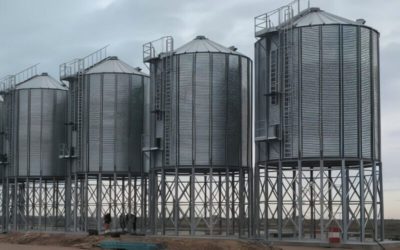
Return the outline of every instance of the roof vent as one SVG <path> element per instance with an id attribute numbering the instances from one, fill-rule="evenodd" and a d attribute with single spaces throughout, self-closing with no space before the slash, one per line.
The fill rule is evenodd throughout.
<path id="1" fill-rule="evenodd" d="M 198 35 L 198 37 L 197 35 L 195 39 L 198 40 L 204 40 L 207 38 L 203 35 Z"/>
<path id="2" fill-rule="evenodd" d="M 140 72 L 142 71 L 142 68 L 138 67 L 135 68 L 135 69 Z"/>
<path id="3" fill-rule="evenodd" d="M 228 48 L 233 51 L 237 51 L 237 48 L 235 46 L 232 46 L 228 47 Z"/>
<path id="4" fill-rule="evenodd" d="M 363 24 L 362 25 L 366 23 L 366 20 L 361 18 L 359 19 L 358 19 L 355 21 L 359 24 Z"/>
<path id="5" fill-rule="evenodd" d="M 316 7 L 312 7 L 308 10 L 311 12 L 316 12 L 320 11 L 320 8 Z"/>
<path id="6" fill-rule="evenodd" d="M 118 57 L 116 56 L 111 56 L 110 55 L 109 60 L 118 60 Z"/>
<path id="7" fill-rule="evenodd" d="M 43 76 L 48 76 L 48 73 L 44 72 L 40 75 Z"/>

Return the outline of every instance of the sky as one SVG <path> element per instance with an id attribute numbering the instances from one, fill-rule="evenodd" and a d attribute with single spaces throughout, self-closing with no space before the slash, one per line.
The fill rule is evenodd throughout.
<path id="1" fill-rule="evenodd" d="M 286 4 L 290 0 L 137 0 L 0 0 L 0 77 L 18 72 L 31 65 L 39 63 L 39 72 L 47 72 L 58 79 L 60 64 L 86 55 L 110 43 L 107 55 L 115 55 L 133 66 L 145 67 L 142 62 L 142 44 L 170 34 L 174 38 L 175 48 L 191 40 L 197 35 L 203 35 L 221 44 L 228 46 L 235 45 L 240 52 L 253 58 L 254 50 L 254 17 Z M 400 69 L 398 61 L 400 60 L 400 32 L 399 17 L 400 1 L 396 0 L 311 0 L 311 5 L 343 17 L 354 20 L 364 17 L 367 25 L 372 26 L 380 32 L 382 138 L 382 151 L 385 209 L 385 218 L 400 218 L 400 165 L 396 161 L 400 153 Z"/>

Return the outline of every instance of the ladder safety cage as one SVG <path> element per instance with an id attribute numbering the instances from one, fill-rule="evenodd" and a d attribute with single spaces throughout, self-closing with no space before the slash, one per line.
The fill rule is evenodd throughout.
<path id="1" fill-rule="evenodd" d="M 277 29 L 282 26 L 287 24 L 290 19 L 297 15 L 302 11 L 310 8 L 310 0 L 294 0 L 288 4 L 266 13 L 259 15 L 254 18 L 254 31 L 256 36 L 258 36 L 260 32 L 263 32 L 271 30 Z"/>
<path id="2" fill-rule="evenodd" d="M 109 44 L 105 46 L 90 54 L 83 58 L 78 58 L 62 64 L 59 67 L 60 80 L 61 79 L 65 79 L 71 77 L 75 77 L 78 73 L 82 73 L 84 70 L 89 68 L 93 66 L 99 62 L 107 58 L 107 49 L 109 45 Z"/>

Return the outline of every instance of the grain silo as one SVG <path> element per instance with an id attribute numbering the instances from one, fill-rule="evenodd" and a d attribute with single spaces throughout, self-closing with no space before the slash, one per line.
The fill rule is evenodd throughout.
<path id="1" fill-rule="evenodd" d="M 147 209 L 145 201 L 147 180 L 147 172 L 143 169 L 142 144 L 142 135 L 144 131 L 144 117 L 145 87 L 148 83 L 148 76 L 138 68 L 134 68 L 116 57 L 106 57 L 104 48 L 88 56 L 60 66 L 61 79 L 69 82 L 68 137 L 68 141 L 63 147 L 61 157 L 69 162 L 71 189 L 69 193 L 71 202 L 70 207 L 69 228 L 75 231 L 95 229 L 99 231 L 103 230 L 104 216 L 110 214 L 112 230 L 123 229 L 135 230 L 144 229 Z M 130 217 L 129 221 L 125 220 Z"/>
<path id="2" fill-rule="evenodd" d="M 315 8 L 302 8 L 297 0 L 288 5 L 255 18 L 255 24 L 257 41 L 255 45 L 255 69 L 256 75 L 255 120 L 256 161 L 255 184 L 255 228 L 258 237 L 275 238 L 318 239 L 326 241 L 330 230 L 339 230 L 344 241 L 363 241 L 367 238 L 383 239 L 383 218 L 382 173 L 380 145 L 379 62 L 379 33 L 374 29 L 366 25 L 363 19 L 352 21 Z"/>
<path id="3" fill-rule="evenodd" d="M 66 136 L 64 126 L 66 119 L 66 106 L 67 88 L 46 73 L 40 75 L 36 74 L 36 66 L 9 77 L 11 84 L 2 90 L 6 112 L 4 128 L 4 178 L 5 190 L 3 199 L 4 203 L 3 211 L 5 225 L 4 230 L 63 230 L 65 215 L 65 181 L 66 172 L 65 163 L 58 158 L 58 144 L 64 141 Z"/>
<path id="4" fill-rule="evenodd" d="M 150 96 L 151 120 L 150 132 L 147 136 L 150 147 L 146 149 L 150 155 L 151 186 L 150 191 L 150 226 L 154 234 L 193 235 L 245 235 L 249 233 L 249 213 L 248 206 L 250 194 L 249 184 L 251 160 L 251 97 L 252 63 L 250 59 L 236 51 L 234 47 L 227 48 L 202 36 L 197 37 L 174 51 L 172 37 L 165 37 L 144 45 L 144 61 L 150 64 Z"/>

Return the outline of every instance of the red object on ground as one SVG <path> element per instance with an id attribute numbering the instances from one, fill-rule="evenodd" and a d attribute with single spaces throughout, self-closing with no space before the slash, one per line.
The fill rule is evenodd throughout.
<path id="1" fill-rule="evenodd" d="M 329 243 L 340 243 L 341 241 L 341 236 L 340 238 L 341 230 L 339 227 L 331 227 L 329 230 L 328 237 Z"/>

